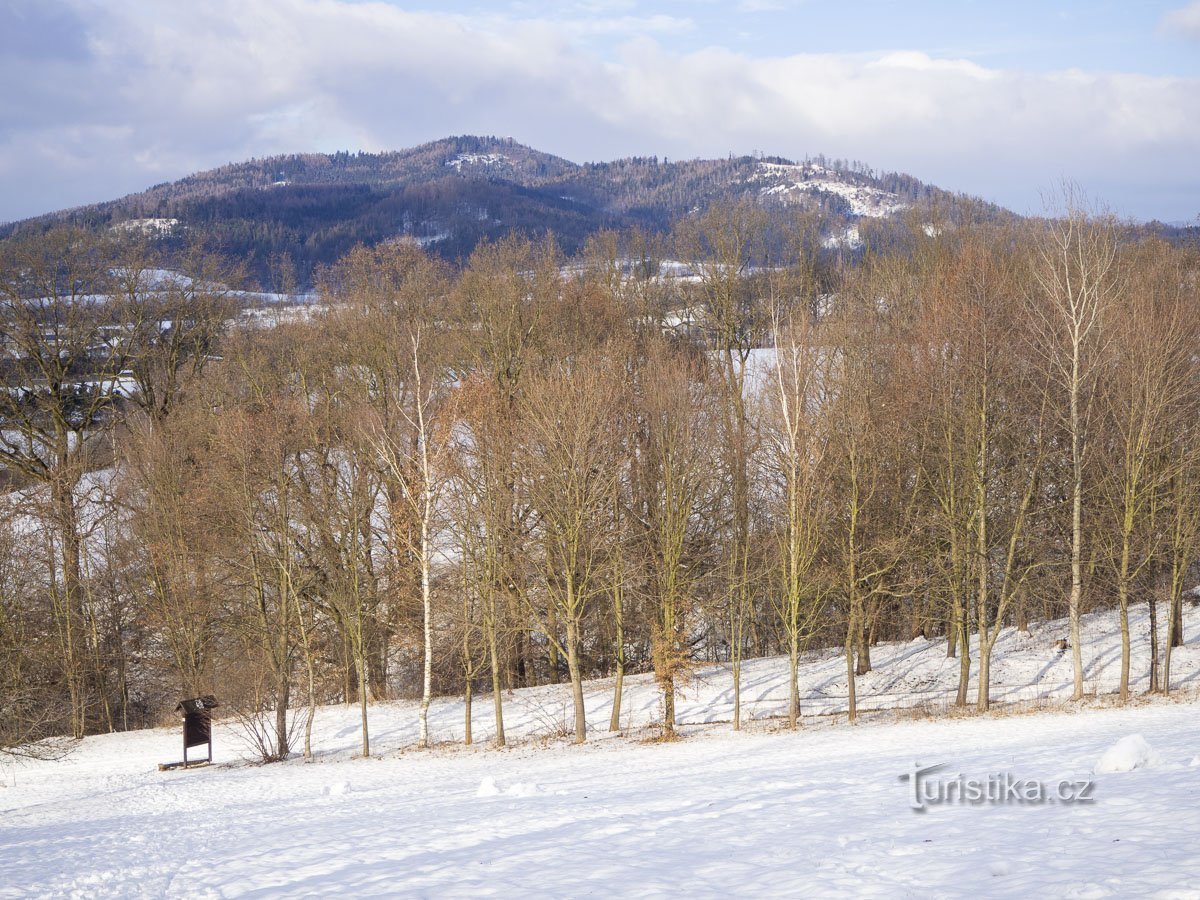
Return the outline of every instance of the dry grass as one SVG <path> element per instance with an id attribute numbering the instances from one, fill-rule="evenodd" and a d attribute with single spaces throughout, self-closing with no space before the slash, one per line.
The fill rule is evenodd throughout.
<path id="1" fill-rule="evenodd" d="M 638 743 L 643 744 L 661 744 L 674 743 L 683 740 L 683 736 L 676 730 L 657 726 L 657 733 L 639 739 Z"/>

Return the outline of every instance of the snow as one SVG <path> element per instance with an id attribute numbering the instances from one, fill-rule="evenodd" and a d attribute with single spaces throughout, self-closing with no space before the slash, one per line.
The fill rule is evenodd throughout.
<path id="1" fill-rule="evenodd" d="M 467 166 L 489 166 L 503 164 L 511 161 L 507 155 L 498 153 L 477 154 L 471 153 L 461 153 L 445 162 L 446 166 L 451 167 L 460 172 Z"/>
<path id="2" fill-rule="evenodd" d="M 164 235 L 171 234 L 179 224 L 179 220 L 175 218 L 135 218 L 111 225 L 111 230 L 132 232 L 137 230 L 143 234 Z"/>
<path id="3" fill-rule="evenodd" d="M 160 268 L 149 268 L 137 270 L 133 270 L 122 267 L 117 267 L 110 270 L 113 276 L 123 281 L 136 275 L 139 289 L 143 291 L 166 291 L 174 289 L 185 289 L 196 285 L 195 280 L 185 274 L 175 270 Z M 213 289 L 220 290 L 222 286 L 212 285 Z M 173 222 L 177 220 L 164 220 Z"/>
<path id="4" fill-rule="evenodd" d="M 798 734 L 708 732 L 671 745 L 601 741 L 591 746 L 389 754 L 382 759 L 217 767 L 159 774 L 151 764 L 176 752 L 174 731 L 90 738 L 71 760 L 16 769 L 0 796 L 0 896 L 304 896 L 337 892 L 345 896 L 499 894 L 584 895 L 589 893 L 794 896 L 1005 895 L 1147 896 L 1166 889 L 1200 890 L 1200 859 L 1191 849 L 1200 837 L 1196 770 L 1185 765 L 1194 747 L 1195 705 L 1162 706 L 1024 717 L 898 722 L 806 729 Z M 915 760 L 947 761 L 972 774 L 1011 769 L 1030 779 L 1084 778 L 1101 747 L 1135 727 L 1164 750 L 1164 766 L 1144 772 L 1096 776 L 1095 803 L 1085 806 L 947 806 L 913 814 L 898 778 Z"/>
<path id="5" fill-rule="evenodd" d="M 1053 646 L 1065 625 L 1046 622 L 1027 635 L 1004 631 L 994 663 L 997 695 L 1022 704 L 985 716 L 942 716 L 957 670 L 941 642 L 922 639 L 872 648 L 877 669 L 858 684 L 864 708 L 877 709 L 853 727 L 844 722 L 844 661 L 829 650 L 809 652 L 800 665 L 804 728 L 787 733 L 778 718 L 786 703 L 786 667 L 781 659 L 748 661 L 743 676 L 745 730 L 731 731 L 728 666 L 700 666 L 680 699 L 682 741 L 649 741 L 661 706 L 650 675 L 627 678 L 621 735 L 601 731 L 611 704 L 611 679 L 586 685 L 591 740 L 579 748 L 565 742 L 571 707 L 567 685 L 546 685 L 506 696 L 509 748 L 461 747 L 462 700 L 439 698 L 431 710 L 432 750 L 415 751 L 416 703 L 375 704 L 369 712 L 375 758 L 356 758 L 358 708 L 320 708 L 314 730 L 315 762 L 250 765 L 229 719 L 216 724 L 213 767 L 159 773 L 155 764 L 181 758 L 177 727 L 87 738 L 65 760 L 0 763 L 0 896 L 461 896 L 469 894 L 776 896 L 1144 896 L 1200 892 L 1200 768 L 1197 764 L 1197 637 L 1189 604 L 1187 644 L 1176 651 L 1178 698 L 1119 707 L 1059 703 L 1070 684 L 1070 663 Z M 1094 779 L 1093 803 L 937 805 L 914 813 L 902 774 L 937 763 L 971 778 L 1002 772 L 1047 783 Z M 1110 690 L 1119 661 L 1114 613 L 1085 617 L 1088 690 Z M 1134 615 L 1134 672 L 1143 672 L 1146 655 L 1146 617 Z M 491 703 L 485 696 L 473 709 L 477 742 L 490 738 Z M 1100 763 L 1119 756 L 1116 770 Z"/>
<path id="6" fill-rule="evenodd" d="M 1093 771 L 1098 774 L 1130 772 L 1137 768 L 1141 768 L 1158 764 L 1160 759 L 1143 736 L 1139 733 L 1123 738 L 1106 750 L 1097 763 Z"/>
<path id="7" fill-rule="evenodd" d="M 433 234 L 414 237 L 415 242 L 422 248 L 428 247 L 452 237 L 451 231 L 439 231 Z"/>
<path id="8" fill-rule="evenodd" d="M 128 398 L 134 396 L 140 391 L 135 378 L 130 374 L 122 373 L 118 376 L 99 379 L 85 379 L 77 383 L 108 393 L 111 396 Z"/>
<path id="9" fill-rule="evenodd" d="M 836 171 L 811 163 L 798 165 L 760 162 L 751 180 L 770 182 L 759 190 L 763 196 L 789 201 L 825 193 L 836 195 L 846 200 L 853 215 L 861 217 L 886 217 L 909 208 L 896 194 L 866 185 L 852 183 Z"/>
<path id="10" fill-rule="evenodd" d="M 530 797 L 544 792 L 543 788 L 535 784 L 522 782 L 517 782 L 504 789 L 500 788 L 493 777 L 487 775 L 481 780 L 475 796 L 481 798 L 488 798 L 500 796 L 523 797 Z"/>
<path id="11" fill-rule="evenodd" d="M 858 226 L 849 226 L 841 232 L 826 237 L 822 242 L 822 246 L 828 249 L 836 249 L 843 248 L 853 250 L 859 249 L 864 246 Z"/>

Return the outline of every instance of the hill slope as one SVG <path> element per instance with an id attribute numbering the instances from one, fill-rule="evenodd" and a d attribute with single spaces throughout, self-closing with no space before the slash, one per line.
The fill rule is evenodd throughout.
<path id="1" fill-rule="evenodd" d="M 140 229 L 162 237 L 202 234 L 265 279 L 275 254 L 288 253 L 304 278 L 318 265 L 331 263 L 357 242 L 370 244 L 401 236 L 412 237 L 450 259 L 464 258 L 482 238 L 494 239 L 514 229 L 537 235 L 552 230 L 567 253 L 579 249 L 588 236 L 601 228 L 667 229 L 676 218 L 720 200 L 751 196 L 774 207 L 801 204 L 825 209 L 836 232 L 864 216 L 892 217 L 915 205 L 961 200 L 903 174 L 878 175 L 861 166 L 817 159 L 798 164 L 781 158 L 734 157 L 718 160 L 670 161 L 647 157 L 581 165 L 531 149 L 510 139 L 466 136 L 449 138 L 399 152 L 288 155 L 224 166 L 114 201 L 53 214 L 0 228 L 0 237 L 66 220 L 96 228 Z"/>
<path id="2" fill-rule="evenodd" d="M 937 720 L 876 716 L 857 726 L 822 727 L 814 718 L 797 734 L 691 726 L 688 741 L 662 745 L 615 737 L 576 748 L 552 739 L 567 688 L 556 685 L 517 692 L 508 706 L 512 732 L 549 741 L 549 746 L 397 752 L 412 741 L 415 703 L 379 705 L 371 713 L 379 759 L 354 759 L 357 710 L 331 706 L 318 712 L 316 764 L 245 765 L 231 727 L 217 728 L 217 767 L 160 773 L 154 763 L 179 758 L 177 729 L 88 737 L 68 759 L 0 768 L 0 896 L 446 895 L 540 893 L 577 896 L 591 893 L 786 896 L 1029 896 L 1148 896 L 1173 887 L 1190 896 L 1200 888 L 1200 800 L 1194 702 Z M 1048 786 L 1094 780 L 1090 803 L 931 804 L 921 816 L 911 810 L 912 787 L 900 779 L 917 764 L 947 763 L 945 778 L 987 779 L 1000 773 Z M 1013 688 L 1058 694 L 1052 639 L 1063 627 L 1052 622 L 1029 638 L 1006 634 L 997 648 Z M 880 647 L 879 677 L 914 703 L 926 693 L 944 646 L 922 643 Z M 750 671 L 750 706 L 761 716 L 780 711 L 783 664 L 779 659 L 756 661 Z M 1102 613 L 1087 620 L 1088 657 L 1097 687 L 1106 687 L 1113 668 L 1112 615 Z M 710 670 L 689 690 L 690 721 L 701 706 L 715 717 L 726 702 L 727 672 Z M 806 707 L 838 691 L 827 661 L 817 655 L 802 665 Z M 628 689 L 631 721 L 643 724 L 654 715 L 655 689 L 642 675 Z M 1098 761 L 1140 734 L 1152 749 L 1128 771 Z M 450 739 L 461 727 L 462 703 L 446 700 L 435 706 L 436 733 Z M 1191 685 L 1199 669 L 1193 627 L 1178 673 Z M 597 714 L 611 686 L 590 684 L 589 703 Z M 1135 668 L 1142 669 L 1146 629 L 1141 621 Z"/>

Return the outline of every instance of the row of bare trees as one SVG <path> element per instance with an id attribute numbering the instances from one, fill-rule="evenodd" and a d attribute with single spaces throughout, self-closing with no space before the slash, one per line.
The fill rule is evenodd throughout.
<path id="1" fill-rule="evenodd" d="M 505 743 L 504 694 L 514 687 L 569 680 L 575 740 L 587 739 L 584 679 L 615 674 L 612 731 L 620 728 L 625 673 L 652 670 L 662 694 L 663 729 L 676 728 L 676 695 L 700 660 L 729 665 L 735 729 L 741 725 L 741 663 L 749 656 L 786 655 L 791 673 L 787 721 L 799 724 L 798 658 L 808 646 L 842 647 L 850 718 L 858 714 L 857 680 L 871 669 L 871 646 L 886 639 L 939 638 L 959 661 L 958 703 L 989 708 L 992 652 L 1002 628 L 1066 616 L 1076 698 L 1084 695 L 1088 608 L 1119 609 L 1123 640 L 1120 698 L 1131 685 L 1130 605 L 1147 603 L 1152 623 L 1150 688 L 1167 691 L 1200 535 L 1200 376 L 1195 253 L 1129 235 L 1114 221 L 1069 207 L 1061 217 L 1022 225 L 913 219 L 850 263 L 822 251 L 820 221 L 802 213 L 784 225 L 749 203 L 686 218 L 668 239 L 601 234 L 567 267 L 552 245 L 515 238 L 482 246 L 456 271 L 405 242 L 355 250 L 323 277 L 318 305 L 280 307 L 274 316 L 240 317 L 229 275 L 200 252 L 164 263 L 150 249 L 64 231 L 5 247 L 0 282 L 6 389 L 0 397 L 0 448 L 9 484 L 7 525 L 0 534 L 0 704 L 6 745 L 48 733 L 132 727 L 156 720 L 179 694 L 217 693 L 239 715 L 264 759 L 311 751 L 315 707 L 335 701 L 360 705 L 363 756 L 371 754 L 367 703 L 397 695 L 419 696 L 419 744 L 429 744 L 429 702 L 440 692 L 464 695 L 469 743 L 475 691 L 491 693 L 494 742 Z"/>

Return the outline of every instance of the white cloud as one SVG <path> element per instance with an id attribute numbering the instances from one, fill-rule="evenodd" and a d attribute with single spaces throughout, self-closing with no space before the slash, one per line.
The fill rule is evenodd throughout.
<path id="1" fill-rule="evenodd" d="M 775 12 L 784 11 L 790 8 L 790 4 L 781 0 L 740 0 L 738 7 L 738 11 L 746 13 L 752 13 Z"/>
<path id="2" fill-rule="evenodd" d="M 1165 31 L 1178 34 L 1193 39 L 1200 40 L 1200 0 L 1194 0 L 1188 5 L 1165 14 L 1161 25 Z"/>
<path id="3" fill-rule="evenodd" d="M 454 133 L 501 133 L 580 161 L 643 153 L 676 157 L 762 151 L 792 156 L 821 152 L 912 172 L 925 179 L 1011 204 L 1037 206 L 1037 191 L 1062 174 L 1073 175 L 1120 208 L 1128 196 L 1155 194 L 1176 206 L 1129 211 L 1190 220 L 1200 207 L 1193 155 L 1200 142 L 1200 81 L 1192 79 L 1072 71 L 1042 74 L 996 69 L 912 51 L 868 55 L 808 54 L 759 59 L 716 47 L 681 54 L 662 47 L 653 36 L 691 27 L 688 19 L 628 14 L 623 2 L 602 3 L 603 14 L 558 21 L 548 17 L 473 19 L 456 15 L 406 11 L 382 2 L 334 0 L 214 0 L 201 4 L 166 4 L 152 0 L 70 0 L 86 31 L 85 52 L 38 66 L 0 56 L 0 220 L 114 196 L 223 162 L 292 151 L 400 148 Z M 607 56 L 591 42 L 615 38 L 624 43 Z"/>
<path id="4" fill-rule="evenodd" d="M 628 35 L 658 33 L 685 33 L 695 29 L 695 24 L 690 18 L 682 18 L 661 14 L 647 16 L 621 16 L 609 18 L 583 19 L 572 21 L 557 21 L 549 24 L 567 34 L 583 36 L 596 35 Z"/>
<path id="5" fill-rule="evenodd" d="M 598 14 L 625 12 L 636 8 L 637 4 L 636 0 L 584 0 L 576 4 L 576 8 L 585 13 Z"/>

